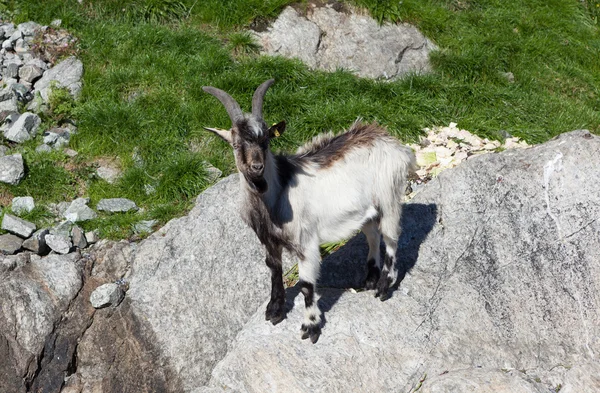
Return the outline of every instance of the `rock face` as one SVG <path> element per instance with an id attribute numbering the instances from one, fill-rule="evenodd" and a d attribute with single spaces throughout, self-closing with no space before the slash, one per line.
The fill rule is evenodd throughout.
<path id="1" fill-rule="evenodd" d="M 80 289 L 82 284 L 81 271 L 76 262 L 78 255 L 73 254 L 65 256 L 53 255 L 42 258 L 35 258 L 11 271 L 0 273 L 0 298 L 2 302 L 0 309 L 0 392 L 26 392 L 26 386 L 34 377 L 46 338 L 53 330 L 56 323 Z"/>
<path id="2" fill-rule="evenodd" d="M 536 147 L 483 155 L 466 161 L 425 184 L 405 208 L 398 254 L 400 283 L 384 303 L 371 293 L 345 290 L 362 286 L 365 278 L 367 245 L 360 235 L 323 262 L 319 303 L 324 314 L 323 333 L 315 346 L 299 339 L 304 300 L 297 287 L 287 289 L 288 318 L 276 326 L 264 321 L 264 309 L 270 286 L 270 274 L 264 263 L 264 252 L 253 232 L 241 221 L 238 212 L 238 175 L 230 176 L 200 195 L 190 215 L 172 221 L 138 245 L 100 241 L 80 257 L 77 253 L 42 257 L 28 253 L 0 257 L 0 392 L 203 392 L 305 392 L 356 391 L 364 392 L 411 391 L 546 392 L 571 392 L 600 391 L 600 252 L 600 186 L 596 180 L 600 159 L 600 138 L 585 131 L 575 131 Z M 127 292 L 119 306 L 94 309 L 89 300 L 93 291 L 107 282 Z M 70 233 L 73 224 L 65 223 L 52 234 Z"/>
<path id="3" fill-rule="evenodd" d="M 93 324 L 81 341 L 78 357 L 78 372 L 81 376 L 85 392 L 96 391 L 118 391 L 121 385 L 137 386 L 136 391 L 188 391 L 207 382 L 212 368 L 226 354 L 229 344 L 248 319 L 270 294 L 270 273 L 264 262 L 265 254 L 255 235 L 242 221 L 238 212 L 238 176 L 234 175 L 223 180 L 199 196 L 195 207 L 188 216 L 173 220 L 141 243 L 135 253 L 131 273 L 124 276 L 130 286 L 126 296 L 118 309 L 106 308 L 97 311 Z M 116 358 L 131 374 L 124 373 L 110 363 Z M 103 264 L 111 271 L 116 270 L 105 257 Z M 146 370 L 132 365 L 145 364 Z"/>
<path id="4" fill-rule="evenodd" d="M 232 349 L 213 371 L 210 386 L 237 392 L 285 391 L 292 392 L 359 391 L 363 392 L 410 391 L 420 385 L 423 392 L 470 391 L 534 392 L 563 391 L 600 391 L 598 378 L 577 379 L 590 372 L 598 376 L 600 346 L 600 187 L 596 178 L 600 160 L 600 138 L 585 131 L 574 131 L 537 147 L 477 157 L 441 174 L 420 191 L 406 209 L 398 254 L 403 279 L 388 301 L 382 303 L 369 292 L 354 293 L 336 289 L 323 289 L 320 302 L 326 321 L 319 343 L 312 345 L 298 338 L 303 311 L 303 299 L 294 288 L 288 291 L 291 309 L 286 320 L 274 327 L 265 322 L 260 308 L 237 337 Z M 365 262 L 357 257 L 343 265 L 346 270 L 358 269 Z M 363 242 L 353 241 L 349 245 L 365 255 L 367 246 Z M 348 254 L 336 253 L 325 265 Z M 430 214 L 416 214 L 423 205 Z"/>
<path id="5" fill-rule="evenodd" d="M 334 71 L 341 68 L 349 70 L 362 77 L 393 79 L 408 73 L 422 73 L 430 70 L 429 59 L 429 52 L 438 48 L 414 27 L 406 24 L 398 25 L 386 24 L 381 26 L 371 17 L 348 12 L 339 12 L 330 7 L 320 7 L 308 10 L 306 17 L 301 15 L 293 7 L 287 7 L 273 24 L 266 32 L 255 34 L 265 53 L 300 59 L 312 68 Z"/>

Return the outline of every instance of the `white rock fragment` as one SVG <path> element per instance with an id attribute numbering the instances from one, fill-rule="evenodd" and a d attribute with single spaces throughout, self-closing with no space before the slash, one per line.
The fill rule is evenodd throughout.
<path id="1" fill-rule="evenodd" d="M 34 199 L 30 196 L 26 196 L 22 197 L 16 197 L 12 199 L 11 210 L 16 214 L 21 214 L 31 212 L 35 207 Z"/>
<path id="2" fill-rule="evenodd" d="M 121 287 L 114 283 L 109 283 L 100 286 L 94 290 L 90 296 L 90 302 L 95 309 L 101 308 L 109 306 L 117 306 L 124 297 L 124 293 Z"/>
<path id="3" fill-rule="evenodd" d="M 90 232 L 85 232 L 85 238 L 88 244 L 93 244 L 99 241 L 99 237 L 97 233 L 94 231 L 88 231 Z"/>
<path id="4" fill-rule="evenodd" d="M 69 206 L 63 214 L 63 217 L 67 220 L 74 222 L 84 221 L 94 219 L 97 217 L 97 213 L 86 205 L 89 203 L 89 198 L 78 198 L 73 200 Z"/>
<path id="5" fill-rule="evenodd" d="M 12 155 L 4 156 L 0 157 L 0 182 L 7 183 L 13 185 L 17 185 L 24 175 L 24 167 L 23 160 L 21 154 L 14 154 Z"/>
<path id="6" fill-rule="evenodd" d="M 518 137 L 512 137 L 507 133 L 508 137 L 503 144 L 496 140 L 483 139 L 457 127 L 457 123 L 452 122 L 446 127 L 425 128 L 426 137 L 420 137 L 420 144 L 408 144 L 410 148 L 414 150 L 419 168 L 416 172 L 417 180 L 411 180 L 409 190 L 413 191 L 408 195 L 408 199 L 415 195 L 420 186 L 446 169 L 452 168 L 464 161 L 481 154 L 490 153 L 498 149 L 524 148 L 529 146 L 526 142 L 520 141 Z"/>
<path id="7" fill-rule="evenodd" d="M 66 236 L 57 234 L 48 234 L 45 238 L 47 246 L 55 252 L 59 254 L 68 254 L 72 246 L 72 243 L 70 238 Z"/>

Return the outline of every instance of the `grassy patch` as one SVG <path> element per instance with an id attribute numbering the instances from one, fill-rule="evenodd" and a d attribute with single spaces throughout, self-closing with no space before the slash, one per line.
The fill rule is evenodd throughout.
<path id="1" fill-rule="evenodd" d="M 204 167 L 205 160 L 228 174 L 235 171 L 232 153 L 222 141 L 202 130 L 203 126 L 229 127 L 229 118 L 219 102 L 200 89 L 207 84 L 229 91 L 248 110 L 254 89 L 265 80 L 274 77 L 277 81 L 265 98 L 265 116 L 268 123 L 286 119 L 289 131 L 273 142 L 274 149 L 292 150 L 321 131 L 346 129 L 357 117 L 381 123 L 402 140 L 414 141 L 424 127 L 454 123 L 483 137 L 499 138 L 502 129 L 531 143 L 542 142 L 562 132 L 583 127 L 600 132 L 600 36 L 598 30 L 598 8 L 593 1 L 557 0 L 539 1 L 459 0 L 353 0 L 354 4 L 368 9 L 379 21 L 413 22 L 441 48 L 431 56 L 435 68 L 431 75 L 412 76 L 393 82 L 364 80 L 342 71 L 331 73 L 312 71 L 298 61 L 257 56 L 255 42 L 242 28 L 274 17 L 290 0 L 247 1 L 132 0 L 122 1 L 23 0 L 4 2 L 16 22 L 32 20 L 46 24 L 59 17 L 67 29 L 78 37 L 77 53 L 84 63 L 85 73 L 81 101 L 72 103 L 59 95 L 43 125 L 46 129 L 71 116 L 76 120 L 79 131 L 70 144 L 80 154 L 72 159 L 58 153 L 37 156 L 33 151 L 39 139 L 22 147 L 28 167 L 27 178 L 15 187 L 0 185 L 0 201 L 16 195 L 32 195 L 38 201 L 60 202 L 81 195 L 90 197 L 92 206 L 103 197 L 128 197 L 144 208 L 146 213 L 104 216 L 86 226 L 98 225 L 107 237 L 130 236 L 133 222 L 149 217 L 163 222 L 188 210 L 197 194 L 209 185 Z M 102 156 L 118 160 L 123 172 L 119 181 L 111 185 L 95 176 L 91 163 Z M 513 72 L 514 84 L 502 75 Z"/>

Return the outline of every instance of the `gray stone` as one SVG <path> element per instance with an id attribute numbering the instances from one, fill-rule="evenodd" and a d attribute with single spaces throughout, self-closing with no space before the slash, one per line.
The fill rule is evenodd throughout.
<path id="1" fill-rule="evenodd" d="M 4 156 L 0 157 L 0 182 L 7 183 L 13 185 L 17 185 L 24 175 L 24 169 L 23 160 L 21 154 L 14 154 L 12 155 Z"/>
<path id="2" fill-rule="evenodd" d="M 3 302 L 0 311 L 0 383 L 3 392 L 27 392 L 26 384 L 37 374 L 38 363 L 44 356 L 55 357 L 48 354 L 49 346 L 44 350 L 46 341 L 79 291 L 82 286 L 82 271 L 77 262 L 78 255 L 72 254 L 67 256 L 52 255 L 42 258 L 33 258 L 25 265 L 7 273 L 0 273 L 0 298 Z M 61 345 L 60 341 L 51 340 L 52 344 Z M 57 390 L 44 390 L 47 391 L 59 391 L 60 383 Z M 59 376 L 64 380 L 64 373 Z M 59 357 L 65 355 L 56 353 Z"/>
<path id="3" fill-rule="evenodd" d="M 9 40 L 11 39 L 7 39 L 3 41 L 1 47 L 6 50 L 12 50 L 13 48 L 13 41 Z"/>
<path id="4" fill-rule="evenodd" d="M 8 39 L 12 42 L 14 43 L 15 42 L 19 39 L 22 39 L 23 37 L 23 36 L 22 32 L 17 29 L 17 30 L 14 31 Z"/>
<path id="5" fill-rule="evenodd" d="M 15 63 L 9 63 L 6 68 L 3 74 L 3 77 L 10 78 L 17 78 L 18 76 L 19 69 L 19 65 Z"/>
<path id="6" fill-rule="evenodd" d="M 540 146 L 479 156 L 441 174 L 426 185 L 405 208 L 397 258 L 401 270 L 399 286 L 384 303 L 373 297 L 372 291 L 359 292 L 322 288 L 320 303 L 326 320 L 320 340 L 314 345 L 299 338 L 299 327 L 303 319 L 304 301 L 297 287 L 287 292 L 291 312 L 275 327 L 264 320 L 264 304 L 237 336 L 225 358 L 213 370 L 209 386 L 244 392 L 264 391 L 265 386 L 296 392 L 350 391 L 407 392 L 421 386 L 419 392 L 476 391 L 492 392 L 495 383 L 502 392 L 549 392 L 571 385 L 571 391 L 600 391 L 597 360 L 600 349 L 600 205 L 600 184 L 596 181 L 600 158 L 600 138 L 582 130 L 564 134 Z M 337 266 L 341 278 L 347 271 L 362 270 L 364 281 L 367 246 L 359 237 L 346 245 L 354 250 L 351 260 L 336 252 L 322 263 Z"/>
<path id="7" fill-rule="evenodd" d="M 27 102 L 33 98 L 33 96 L 30 91 L 31 89 L 31 85 L 30 83 L 25 81 L 21 81 L 21 83 L 17 83 L 12 85 L 11 88 L 14 92 L 18 100 L 22 102 Z"/>
<path id="8" fill-rule="evenodd" d="M 2 229 L 19 236 L 23 238 L 28 238 L 36 229 L 36 225 L 30 222 L 24 220 L 20 218 L 7 213 L 5 213 L 3 218 L 1 227 Z"/>
<path id="9" fill-rule="evenodd" d="M 11 36 L 14 32 L 16 29 L 14 24 L 9 22 L 10 23 L 4 23 L 0 24 L 0 30 L 2 33 L 3 37 L 7 38 Z"/>
<path id="10" fill-rule="evenodd" d="M 4 87 L 0 92 L 0 101 L 3 101 L 10 100 L 17 97 L 16 96 L 15 93 L 13 89 L 9 87 Z"/>
<path id="11" fill-rule="evenodd" d="M 70 237 L 65 236 L 57 234 L 47 234 L 45 238 L 47 246 L 53 251 L 59 254 L 68 254 L 72 247 L 73 246 Z"/>
<path id="12" fill-rule="evenodd" d="M 78 226 L 74 225 L 72 228 L 71 232 L 71 236 L 72 240 L 74 246 L 80 249 L 83 249 L 87 247 L 87 242 L 84 231 Z"/>
<path id="13" fill-rule="evenodd" d="M 23 243 L 23 248 L 31 251 L 39 255 L 45 255 L 49 253 L 50 249 L 46 243 L 46 236 L 50 231 L 46 228 L 35 231 L 30 238 L 26 239 Z"/>
<path id="14" fill-rule="evenodd" d="M 5 156 L 8 151 L 10 150 L 7 146 L 1 145 L 0 146 L 0 157 L 1 157 Z"/>
<path id="15" fill-rule="evenodd" d="M 44 102 L 48 102 L 50 92 L 53 82 L 56 84 L 56 87 L 64 87 L 68 89 L 74 98 L 78 98 L 82 87 L 81 79 L 83 74 L 83 65 L 80 60 L 74 57 L 69 57 L 48 70 L 43 75 L 34 85 L 35 90 L 39 92 Z"/>
<path id="16" fill-rule="evenodd" d="M 62 22 L 62 20 L 60 19 L 56 19 L 54 20 L 50 23 L 50 27 L 51 26 L 55 28 L 59 28 L 61 26 Z"/>
<path id="17" fill-rule="evenodd" d="M 17 236 L 10 234 L 0 235 L 0 254 L 13 254 L 19 250 L 22 246 L 23 240 Z"/>
<path id="18" fill-rule="evenodd" d="M 30 21 L 28 22 L 22 23 L 18 25 L 17 26 L 17 30 L 21 32 L 23 36 L 28 36 L 33 37 L 36 33 L 38 31 L 43 29 L 43 26 L 34 22 Z"/>
<path id="19" fill-rule="evenodd" d="M 137 222 L 134 226 L 134 232 L 139 234 L 140 233 L 148 233 L 152 232 L 152 230 L 153 226 L 157 224 L 158 220 L 144 220 Z"/>
<path id="20" fill-rule="evenodd" d="M 18 112 L 18 101 L 16 95 L 12 94 L 14 95 L 6 100 L 0 101 L 0 112 Z"/>
<path id="21" fill-rule="evenodd" d="M 33 58 L 25 62 L 25 66 L 33 66 L 38 68 L 44 71 L 48 69 L 48 65 L 42 60 L 38 58 Z"/>
<path id="22" fill-rule="evenodd" d="M 66 237 L 70 237 L 71 235 L 71 231 L 74 225 L 75 225 L 72 221 L 66 220 L 61 222 L 57 225 L 50 229 L 50 233 L 52 234 L 59 235 Z"/>
<path id="23" fill-rule="evenodd" d="M 121 171 L 117 168 L 110 166 L 101 166 L 96 169 L 97 176 L 111 184 L 115 183 L 117 179 L 121 176 Z"/>
<path id="24" fill-rule="evenodd" d="M 30 50 L 30 46 L 29 45 L 25 39 L 17 39 L 14 44 L 14 49 L 17 54 L 21 54 L 26 53 Z"/>
<path id="25" fill-rule="evenodd" d="M 46 144 L 42 144 L 38 146 L 37 146 L 35 150 L 37 152 L 51 152 L 53 149 L 51 147 Z"/>
<path id="26" fill-rule="evenodd" d="M 63 214 L 64 218 L 72 222 L 77 222 L 89 220 L 97 218 L 97 213 L 86 205 L 90 200 L 87 198 L 77 198 L 72 202 Z"/>
<path id="27" fill-rule="evenodd" d="M 89 232 L 85 232 L 85 238 L 88 244 L 93 244 L 99 241 L 100 240 L 96 232 L 94 231 L 87 231 Z"/>
<path id="28" fill-rule="evenodd" d="M 19 73 L 19 77 L 21 81 L 32 83 L 41 77 L 43 73 L 42 69 L 34 65 L 25 65 L 20 68 Z"/>
<path id="29" fill-rule="evenodd" d="M 39 116 L 35 114 L 29 112 L 25 112 L 18 118 L 16 122 L 12 124 L 10 128 L 5 132 L 5 137 L 10 140 L 14 142 L 21 143 L 27 140 L 34 138 L 41 123 L 41 120 Z"/>
<path id="30" fill-rule="evenodd" d="M 2 42 L 2 49 L 7 50 L 12 50 L 12 42 L 9 38 L 3 41 Z"/>
<path id="31" fill-rule="evenodd" d="M 90 298 L 90 302 L 94 308 L 101 308 L 109 306 L 116 306 L 120 303 L 124 296 L 124 293 L 122 289 L 119 285 L 113 283 L 109 283 L 103 285 L 99 287 L 91 294 Z"/>
<path id="32" fill-rule="evenodd" d="M 330 6 L 314 8 L 308 12 L 306 17 L 300 15 L 293 7 L 287 7 L 267 31 L 255 34 L 265 53 L 300 59 L 312 68 L 334 71 L 341 68 L 348 70 L 362 77 L 390 79 L 394 79 L 408 73 L 422 73 L 430 71 L 429 53 L 438 48 L 415 28 L 407 24 L 385 24 L 381 26 L 371 17 L 351 12 L 339 12 Z"/>
<path id="33" fill-rule="evenodd" d="M 15 214 L 19 214 L 31 212 L 35 208 L 35 204 L 34 199 L 30 196 L 25 196 L 23 197 L 16 197 L 12 199 L 11 209 Z"/>
<path id="34" fill-rule="evenodd" d="M 103 199 L 98 202 L 96 209 L 100 211 L 115 212 L 125 212 L 133 210 L 139 210 L 135 202 L 125 198 L 109 198 L 107 199 Z"/>

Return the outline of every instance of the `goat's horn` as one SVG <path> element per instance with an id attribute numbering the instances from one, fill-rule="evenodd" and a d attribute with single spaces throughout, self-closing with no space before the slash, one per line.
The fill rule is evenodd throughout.
<path id="1" fill-rule="evenodd" d="M 224 106 L 232 122 L 235 123 L 236 119 L 243 117 L 242 111 L 238 103 L 228 94 L 222 90 L 214 87 L 206 86 L 201 88 L 206 92 L 212 95 L 218 99 Z"/>
<path id="2" fill-rule="evenodd" d="M 270 79 L 261 84 L 256 90 L 253 96 L 252 103 L 252 113 L 256 118 L 262 119 L 262 108 L 263 104 L 264 96 L 268 88 L 274 83 L 275 79 Z"/>

